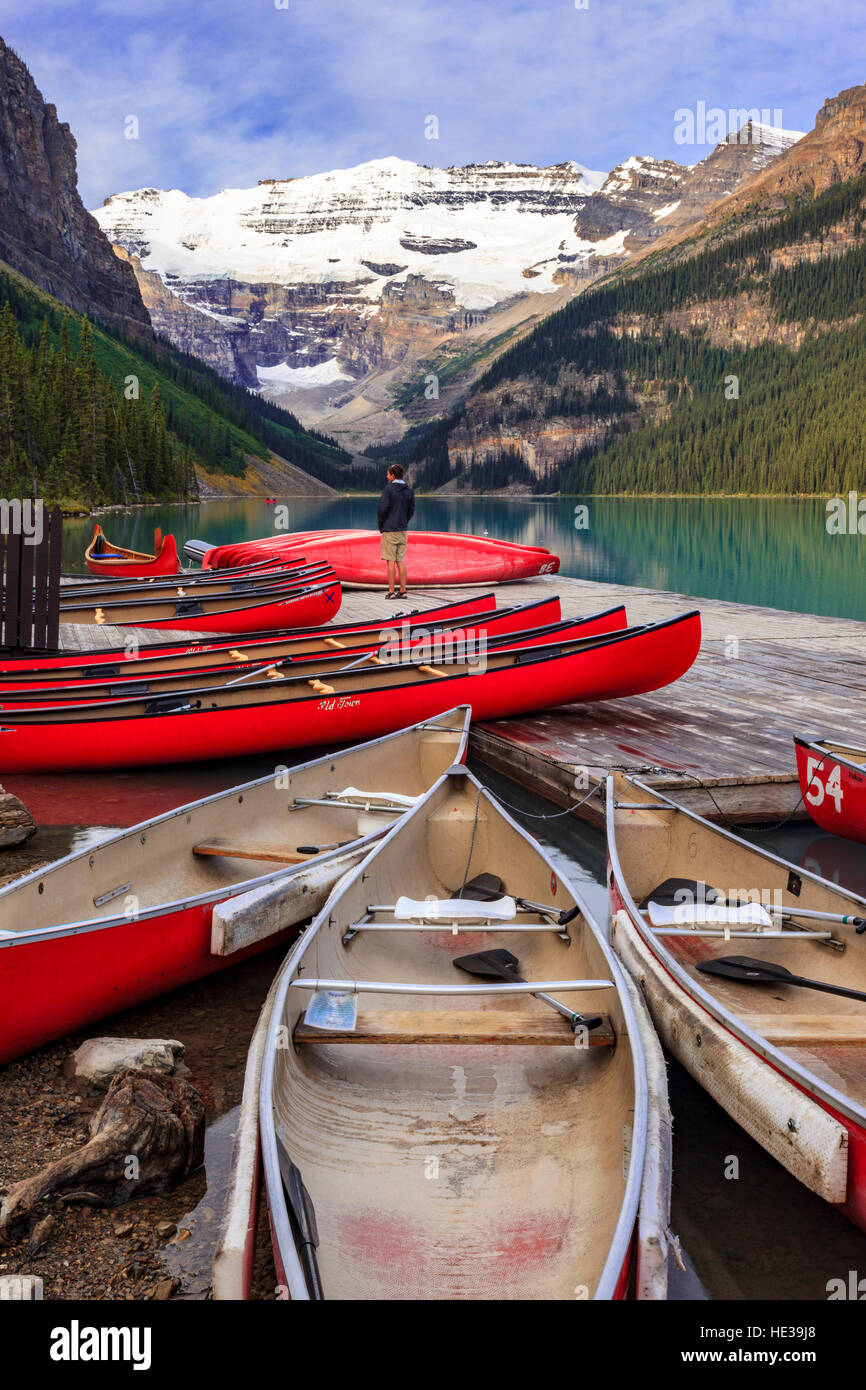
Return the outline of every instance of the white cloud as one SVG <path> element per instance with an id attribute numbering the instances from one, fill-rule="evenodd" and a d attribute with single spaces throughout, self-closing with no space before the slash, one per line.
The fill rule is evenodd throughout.
<path id="1" fill-rule="evenodd" d="M 77 137 L 82 194 L 90 207 L 112 192 L 143 186 L 178 187 L 202 196 L 228 186 L 249 186 L 259 178 L 316 172 L 390 154 L 438 165 L 496 158 L 545 164 L 572 157 L 593 168 L 610 168 L 636 150 L 691 160 L 673 139 L 675 109 L 704 100 L 710 105 L 781 108 L 783 125 L 807 130 L 822 99 L 857 81 L 866 32 L 866 13 L 834 0 L 818 8 L 809 0 L 770 0 L 748 9 L 733 1 L 589 0 L 589 9 L 576 11 L 572 0 L 436 0 L 290 0 L 286 11 L 270 0 L 91 0 L 85 10 L 78 0 L 5 0 L 2 29 Z M 139 117 L 140 139 L 124 139 L 124 117 Z M 440 139 L 424 139 L 424 118 L 438 116 Z"/>

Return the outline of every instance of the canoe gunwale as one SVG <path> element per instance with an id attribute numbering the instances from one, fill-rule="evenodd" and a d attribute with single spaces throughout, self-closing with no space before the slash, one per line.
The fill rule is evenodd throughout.
<path id="1" fill-rule="evenodd" d="M 250 791 L 273 781 L 273 772 L 201 798 L 105 836 L 96 844 L 90 844 L 16 879 L 0 888 L 0 914 L 6 898 L 13 898 L 16 892 L 91 856 L 95 850 L 149 831 L 154 825 L 167 823 L 185 816 L 195 809 Z M 165 902 L 137 912 L 133 921 L 139 923 L 193 907 L 220 902 L 268 884 L 286 881 L 301 874 L 313 864 L 323 865 L 380 840 L 383 832 L 379 829 L 322 855 L 312 856 L 300 864 L 274 869 L 254 878 L 244 879 L 235 884 L 223 884 L 190 897 Z M 445 710 L 438 715 L 355 745 L 291 766 L 291 772 L 302 772 L 330 762 L 362 746 L 386 745 L 424 725 L 428 726 L 452 715 L 458 720 L 463 716 L 463 726 L 455 751 L 454 763 L 465 760 L 471 714 L 470 706 L 458 705 Z M 129 924 L 130 919 L 125 913 L 29 929 L 0 936 L 0 949 L 30 944 L 55 938 L 92 932 Z"/>
<path id="2" fill-rule="evenodd" d="M 687 972 L 651 929 L 631 895 L 619 858 L 616 840 L 614 793 L 614 777 L 609 775 L 606 786 L 606 824 L 610 869 L 615 884 L 632 924 L 647 948 L 686 994 L 739 1041 L 808 1094 L 825 1103 L 860 1127 L 866 1127 L 866 1106 L 859 1105 L 757 1033 L 735 1013 L 731 1011 Z M 659 797 L 700 826 L 735 843 L 748 843 L 725 828 L 714 824 L 653 788 L 649 788 L 636 777 L 626 775 L 625 779 L 653 797 Z M 761 849 L 756 851 L 778 865 L 838 894 L 839 886 L 804 868 L 800 868 L 772 852 Z M 866 908 L 866 899 L 846 889 L 844 894 Z M 757 847 L 746 845 L 752 851 Z"/>
<path id="3" fill-rule="evenodd" d="M 810 740 L 794 735 L 795 746 L 821 755 L 822 758 L 832 763 L 836 763 L 850 771 L 866 777 L 866 761 L 858 763 L 837 750 L 844 747 L 850 751 L 860 751 L 847 744 L 833 744 L 828 740 Z M 866 760 L 866 749 L 863 754 Z"/>
<path id="4" fill-rule="evenodd" d="M 104 647 L 85 652 L 71 651 L 54 653 L 50 658 L 34 661 L 32 653 L 5 654 L 0 665 L 0 675 L 14 673 L 17 665 L 30 668 L 34 674 L 48 670 L 61 670 L 68 666 L 97 667 L 102 663 L 133 666 L 136 660 L 165 657 L 176 653 L 180 655 L 198 655 L 209 651 L 237 646 L 239 634 L 221 634 L 203 632 L 184 646 L 175 639 L 149 643 L 139 658 L 124 658 L 122 648 Z M 269 629 L 241 634 L 246 642 L 286 642 L 311 636 L 370 631 L 383 624 L 371 621 L 328 625 L 324 627 Z M 417 616 L 434 617 L 455 608 L 466 609 L 467 599 L 458 601 L 426 610 L 400 610 L 389 616 L 393 623 Z M 507 611 L 496 609 L 494 594 L 482 594 L 477 601 L 480 606 L 488 600 L 492 601 L 488 607 L 479 607 L 468 613 L 454 614 L 449 621 L 455 623 L 469 617 L 479 617 L 489 613 Z M 532 601 L 532 606 L 550 599 Z M 522 605 L 511 605 L 508 612 Z"/>
<path id="5" fill-rule="evenodd" d="M 407 821 L 423 815 L 428 805 L 453 774 L 445 771 L 410 812 L 393 825 L 364 860 L 339 882 L 322 910 L 291 949 L 283 967 L 280 982 L 274 998 L 261 1069 L 259 1108 L 260 1145 L 272 1227 L 291 1299 L 310 1300 L 306 1280 L 298 1258 L 280 1175 L 274 1116 L 273 1081 L 278 1035 L 289 989 L 293 986 L 296 968 L 344 892 L 362 873 L 369 876 L 374 860 L 399 835 Z M 638 1220 L 646 1157 L 649 1093 L 646 1065 L 639 1025 L 622 966 L 585 905 L 578 886 L 569 880 L 567 886 L 608 966 L 623 1013 L 632 1064 L 634 1100 L 630 1162 L 616 1224 L 593 1297 L 597 1301 L 612 1300 L 629 1257 Z M 555 872 L 559 873 L 545 852 L 493 797 L 467 770 L 463 775 L 480 788 L 482 797 L 522 839 L 531 842 L 532 851 Z"/>

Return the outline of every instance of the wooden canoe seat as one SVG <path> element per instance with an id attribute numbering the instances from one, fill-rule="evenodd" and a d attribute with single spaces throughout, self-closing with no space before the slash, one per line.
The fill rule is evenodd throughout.
<path id="1" fill-rule="evenodd" d="M 489 1010 L 448 1011 L 431 1009 L 422 1011 L 383 1010 L 359 1012 L 356 1029 L 351 1032 L 332 1031 L 309 1027 L 303 1017 L 294 1030 L 294 1044 L 431 1044 L 454 1045 L 478 1044 L 502 1046 L 553 1045 L 574 1046 L 576 1039 L 568 1021 L 551 1009 L 545 1012 Z M 603 1022 L 586 1035 L 587 1045 L 594 1047 L 615 1047 L 615 1035 L 608 1016 L 603 1014 Z"/>
<path id="2" fill-rule="evenodd" d="M 194 845 L 192 851 L 194 855 L 206 857 L 210 856 L 262 860 L 292 864 L 305 862 L 314 856 L 299 854 L 296 849 L 275 845 L 270 846 L 252 843 L 246 843 L 217 838 Z"/>
<path id="3" fill-rule="evenodd" d="M 822 1014 L 788 1013 L 742 1014 L 743 1022 L 768 1041 L 778 1046 L 866 1045 L 866 1006 L 860 1014 Z"/>

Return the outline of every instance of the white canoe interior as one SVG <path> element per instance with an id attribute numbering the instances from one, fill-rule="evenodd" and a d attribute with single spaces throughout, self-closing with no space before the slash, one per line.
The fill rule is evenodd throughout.
<path id="1" fill-rule="evenodd" d="M 517 931 L 463 922 L 457 935 L 441 920 L 403 930 L 368 930 L 368 924 L 388 924 L 399 897 L 448 899 L 479 873 L 496 875 L 510 896 L 568 911 L 577 901 L 540 850 L 468 775 L 451 774 L 399 825 L 335 894 L 294 950 L 277 996 L 263 1065 L 260 1119 L 266 1180 L 278 1250 L 294 1298 L 306 1296 L 277 1167 L 280 1145 L 298 1167 L 314 1205 L 320 1240 L 318 1260 L 326 1299 L 563 1299 L 612 1297 L 634 1231 L 646 1141 L 646 1074 L 627 986 L 613 956 L 581 913 L 563 929 L 539 912 L 518 908 Z M 570 982 L 550 992 L 578 1014 L 605 1015 L 601 1028 L 575 1036 L 568 1021 L 540 999 L 500 982 L 495 993 L 476 992 L 492 984 L 455 968 L 454 957 L 503 946 L 519 958 L 519 973 L 530 981 Z M 384 988 L 360 993 L 356 1030 L 337 1040 L 302 1023 L 312 995 L 297 979 L 374 982 Z M 441 994 L 407 992 L 411 986 L 445 988 Z"/>
<path id="2" fill-rule="evenodd" d="M 217 900 L 278 875 L 287 876 L 342 846 L 385 832 L 465 752 L 469 715 L 468 707 L 459 707 L 408 729 L 297 767 L 277 767 L 269 776 L 188 805 L 117 834 L 0 889 L 0 943 L 29 938 L 35 932 L 86 922 L 102 924 L 142 917 L 194 901 Z"/>
<path id="3" fill-rule="evenodd" d="M 771 910 L 772 927 L 731 926 L 727 940 L 723 929 L 713 923 L 654 931 L 645 912 L 645 934 L 657 955 L 667 956 L 719 1005 L 810 1076 L 810 1088 L 820 1095 L 830 1087 L 847 1100 L 851 1115 L 866 1118 L 866 1003 L 787 984 L 751 984 L 712 976 L 696 969 L 701 961 L 734 955 L 780 964 L 793 974 L 866 992 L 866 935 L 857 935 L 854 926 L 802 915 L 811 912 L 866 918 L 866 900 L 766 852 L 680 808 L 663 805 L 663 796 L 619 775 L 614 780 L 614 851 L 622 881 L 637 906 L 669 877 L 700 881 L 720 891 L 729 902 L 750 900 L 791 912 Z"/>

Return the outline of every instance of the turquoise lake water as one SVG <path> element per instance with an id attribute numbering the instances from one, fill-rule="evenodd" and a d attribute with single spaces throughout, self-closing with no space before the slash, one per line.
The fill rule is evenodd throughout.
<path id="1" fill-rule="evenodd" d="M 417 529 L 462 531 L 547 547 L 560 556 L 563 575 L 675 591 L 685 594 L 849 618 L 866 619 L 866 534 L 828 534 L 826 505 L 821 499 L 636 499 L 434 498 L 420 497 L 414 523 Z M 118 544 L 150 551 L 155 525 L 175 534 L 179 543 L 192 537 L 220 543 L 264 536 L 274 531 L 275 508 L 261 500 L 228 500 L 181 507 L 164 505 L 101 517 L 104 530 Z M 375 497 L 287 500 L 289 530 L 341 527 L 375 528 Z M 64 568 L 83 569 L 83 550 L 92 533 L 92 521 L 72 518 L 64 526 Z"/>

